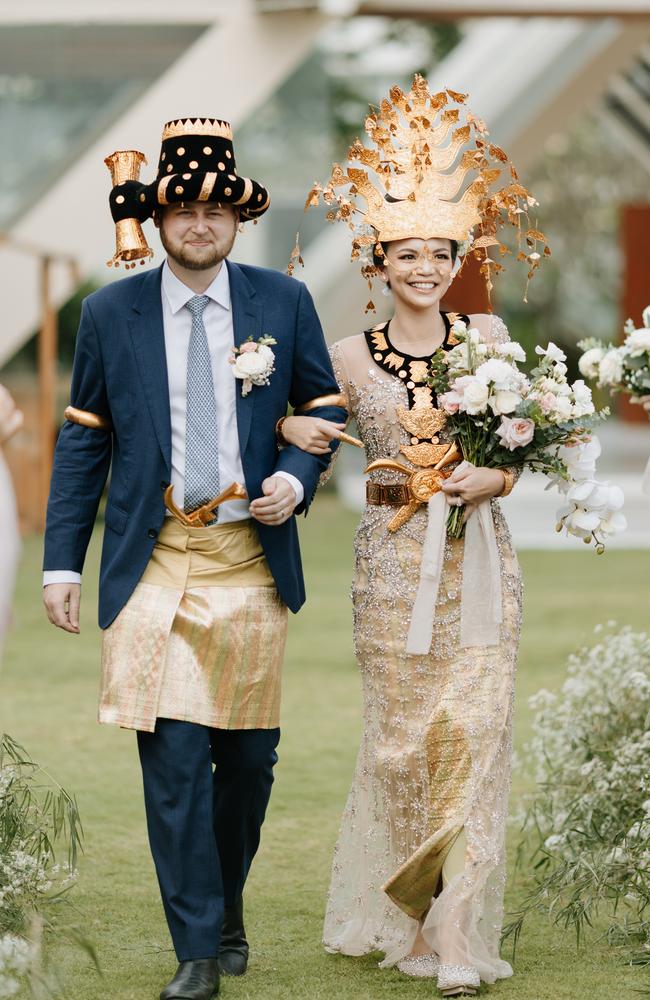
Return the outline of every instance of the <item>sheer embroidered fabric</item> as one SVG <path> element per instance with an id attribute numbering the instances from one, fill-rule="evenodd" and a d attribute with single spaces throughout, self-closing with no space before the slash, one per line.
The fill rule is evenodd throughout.
<path id="1" fill-rule="evenodd" d="M 393 535 L 386 530 L 395 509 L 385 506 L 366 506 L 355 537 L 355 573 L 353 585 L 354 637 L 364 696 L 363 738 L 336 848 L 324 930 L 324 944 L 329 951 L 359 956 L 378 949 L 386 954 L 382 965 L 391 966 L 410 953 L 423 911 L 422 934 L 444 967 L 459 966 L 477 971 L 486 983 L 512 975 L 512 968 L 498 956 L 503 913 L 504 846 L 510 776 L 513 691 L 521 618 L 522 591 L 519 567 L 498 502 L 492 503 L 503 585 L 503 622 L 499 646 L 462 649 L 458 640 L 463 540 L 447 542 L 431 652 L 425 656 L 406 655 L 406 638 L 417 587 L 427 518 L 425 506 Z M 395 456 L 410 439 L 397 420 L 396 407 L 408 405 L 405 385 L 380 371 L 370 357 L 363 335 L 334 344 L 331 360 L 366 449 L 367 461 Z M 485 338 L 509 340 L 503 321 L 486 317 Z M 381 470 L 370 475 L 377 482 L 404 482 L 398 472 Z"/>

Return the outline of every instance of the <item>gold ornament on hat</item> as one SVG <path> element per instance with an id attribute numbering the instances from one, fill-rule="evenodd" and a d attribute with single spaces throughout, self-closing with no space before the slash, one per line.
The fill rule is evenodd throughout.
<path id="1" fill-rule="evenodd" d="M 148 245 L 139 220 L 132 218 L 116 221 L 116 251 L 111 260 L 106 262 L 108 266 L 119 266 L 120 261 L 125 262 L 126 269 L 135 267 L 135 261 L 139 259 L 143 265 L 146 259 L 153 257 L 153 252 Z M 129 180 L 138 181 L 142 165 L 148 163 L 144 154 L 135 150 L 117 151 L 105 158 L 104 162 L 109 169 L 114 187 L 118 186 Z M 118 194 L 116 201 L 120 203 Z"/>
<path id="2" fill-rule="evenodd" d="M 493 286 L 493 277 L 504 269 L 502 264 L 488 255 L 488 248 L 495 247 L 501 257 L 512 253 L 499 239 L 499 229 L 509 224 L 517 231 L 518 259 L 527 263 L 530 281 L 544 256 L 551 254 L 543 233 L 529 225 L 528 212 L 539 203 L 520 182 L 513 163 L 502 149 L 489 141 L 487 126 L 464 106 L 468 95 L 447 89 L 431 95 L 427 80 L 416 74 L 409 94 L 397 86 L 392 87 L 388 98 L 364 120 L 368 146 L 358 139 L 349 147 L 347 169 L 335 163 L 328 183 L 314 185 L 308 196 L 304 210 L 320 204 L 321 197 L 328 207 L 327 221 L 344 221 L 353 233 L 351 260 L 362 263 L 362 273 L 370 285 L 378 270 L 372 259 L 373 250 L 383 257 L 381 243 L 408 238 L 445 238 L 459 242 L 459 254 L 465 259 L 469 252 L 478 257 L 489 294 Z M 290 269 L 296 264 L 300 252 L 297 245 L 292 255 Z"/>
<path id="3" fill-rule="evenodd" d="M 233 136 L 230 123 L 217 119 L 194 119 L 188 118 L 169 121 L 165 124 L 162 136 L 162 141 L 172 138 L 182 137 L 187 135 L 194 136 L 199 135 L 225 138 L 232 140 Z"/>

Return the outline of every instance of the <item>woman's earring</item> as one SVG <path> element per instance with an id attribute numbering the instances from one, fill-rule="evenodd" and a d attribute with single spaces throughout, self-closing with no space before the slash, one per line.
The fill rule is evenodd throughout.
<path id="1" fill-rule="evenodd" d="M 240 234 L 244 232 L 244 223 L 242 222 L 241 221 L 238 225 L 238 231 Z"/>
<path id="2" fill-rule="evenodd" d="M 386 284 L 385 284 L 383 289 L 382 290 L 382 295 L 386 297 L 388 297 L 391 295 L 391 291 L 390 287 Z"/>

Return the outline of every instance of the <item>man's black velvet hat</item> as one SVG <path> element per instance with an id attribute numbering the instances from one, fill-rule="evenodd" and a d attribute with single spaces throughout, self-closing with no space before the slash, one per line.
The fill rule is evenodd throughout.
<path id="1" fill-rule="evenodd" d="M 146 162 L 144 155 L 136 151 L 117 151 L 105 159 L 114 183 L 109 199 L 112 216 L 117 228 L 117 251 L 110 264 L 152 256 L 139 224 L 151 217 L 157 208 L 174 203 L 198 201 L 228 203 L 238 207 L 242 221 L 255 220 L 268 209 L 270 201 L 268 191 L 256 181 L 237 174 L 230 124 L 219 119 L 175 119 L 164 126 L 157 178 L 147 186 L 138 180 L 141 165 Z"/>

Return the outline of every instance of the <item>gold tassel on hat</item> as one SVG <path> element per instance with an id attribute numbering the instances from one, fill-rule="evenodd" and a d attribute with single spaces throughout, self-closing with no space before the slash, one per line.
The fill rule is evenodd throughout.
<path id="1" fill-rule="evenodd" d="M 116 220 L 116 251 L 112 259 L 107 262 L 107 266 L 119 266 L 120 261 L 125 262 L 126 269 L 135 267 L 135 261 L 139 259 L 143 265 L 146 259 L 153 257 L 153 252 L 148 245 L 139 220 L 134 218 Z M 138 181 L 142 164 L 147 162 L 143 153 L 133 150 L 117 151 L 103 160 L 110 171 L 114 188 L 128 181 Z M 118 194 L 115 199 L 118 205 L 125 201 L 124 196 Z"/>

